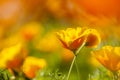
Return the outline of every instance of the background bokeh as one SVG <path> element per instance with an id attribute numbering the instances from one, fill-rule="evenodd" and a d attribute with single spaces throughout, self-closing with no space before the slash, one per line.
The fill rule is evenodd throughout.
<path id="1" fill-rule="evenodd" d="M 58 80 L 62 80 L 63 77 L 67 75 L 69 68 L 70 65 L 73 58 L 73 54 L 72 52 L 68 50 L 63 48 L 60 43 L 55 34 L 58 30 L 65 29 L 69 27 L 75 28 L 76 27 L 88 27 L 97 29 L 100 33 L 102 41 L 100 45 L 97 47 L 99 48 L 104 45 L 108 45 L 119 46 L 120 44 L 120 1 L 118 0 L 1 0 L 0 3 L 0 56 L 1 60 L 0 61 L 0 65 L 1 69 L 4 68 L 6 64 L 11 68 L 18 72 L 22 72 L 19 70 L 24 61 L 27 56 L 30 56 L 44 59 L 46 62 L 46 68 L 42 70 L 39 71 L 35 78 L 37 80 L 52 80 L 50 77 L 54 78 L 52 79 Z M 103 71 L 105 73 L 104 77 L 109 77 L 105 75 L 110 74 L 108 73 L 104 67 L 100 64 L 91 56 L 90 51 L 94 49 L 83 48 L 79 55 L 78 56 L 77 60 L 79 71 L 79 73 L 80 79 L 77 76 L 77 74 L 75 66 L 73 66 L 73 70 L 71 74 L 70 80 L 85 80 L 89 80 L 89 74 L 92 74 L 92 80 L 101 80 L 99 74 Z M 107 79 L 101 79 L 104 80 L 111 80 L 106 78 Z M 59 72 L 62 75 L 58 76 Z M 57 77 L 56 76 L 61 79 L 55 79 Z M 22 80 L 24 78 L 18 77 Z M 49 76 L 48 73 L 52 73 Z M 9 61 L 9 60 L 13 60 L 14 61 Z M 41 74 L 44 73 L 44 75 Z M 14 56 L 9 56 L 12 55 Z M 6 60 L 7 62 L 4 61 Z"/>

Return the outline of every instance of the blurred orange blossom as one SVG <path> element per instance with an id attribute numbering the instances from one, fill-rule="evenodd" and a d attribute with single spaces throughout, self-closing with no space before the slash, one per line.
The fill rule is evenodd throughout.
<path id="1" fill-rule="evenodd" d="M 46 67 L 46 63 L 47 64 L 45 59 L 43 59 L 39 58 L 41 59 L 37 58 L 28 56 L 25 60 L 23 64 L 23 65 L 22 69 L 25 75 L 29 78 L 34 78 L 36 75 L 37 71 Z"/>
<path id="2" fill-rule="evenodd" d="M 2 49 L 2 51 L 0 53 L 0 60 L 1 58 L 0 63 L 0 67 L 3 68 L 7 68 L 16 69 L 16 70 L 20 69 L 21 65 L 22 65 L 22 61 L 24 60 L 27 55 L 27 53 L 24 48 L 22 44 L 23 43 L 17 43 L 13 45 Z"/>
<path id="3" fill-rule="evenodd" d="M 20 29 L 20 31 L 18 31 L 21 37 L 26 41 L 30 41 L 34 39 L 42 33 L 43 29 L 43 28 L 40 23 L 36 22 L 31 22 L 24 24 Z"/>
<path id="4" fill-rule="evenodd" d="M 115 72 L 119 70 L 120 70 L 120 47 L 104 46 L 101 50 L 93 51 L 92 52 L 93 56 L 105 67 L 110 70 L 110 71 Z"/>

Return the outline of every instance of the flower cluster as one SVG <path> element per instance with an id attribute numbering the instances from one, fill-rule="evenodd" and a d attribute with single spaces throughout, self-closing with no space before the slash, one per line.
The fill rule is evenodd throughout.
<path id="1" fill-rule="evenodd" d="M 18 72 L 19 71 L 23 72 L 26 76 L 26 77 L 30 78 L 30 79 L 35 77 L 36 76 L 36 72 L 39 70 L 44 68 L 45 66 L 46 68 L 46 61 L 45 59 L 41 59 L 33 57 L 29 57 L 27 52 L 23 47 L 21 43 L 17 43 L 19 44 L 16 44 L 7 48 L 5 48 L 1 51 L 0 56 L 0 60 L 1 58 L 0 63 L 0 68 L 4 68 L 11 69 L 12 74 L 15 75 L 14 72 L 14 71 Z"/>

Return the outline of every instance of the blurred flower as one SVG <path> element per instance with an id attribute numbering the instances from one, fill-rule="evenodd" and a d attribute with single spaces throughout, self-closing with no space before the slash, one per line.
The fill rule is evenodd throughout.
<path id="1" fill-rule="evenodd" d="M 27 57 L 24 62 L 23 65 L 22 69 L 25 75 L 29 78 L 34 78 L 35 77 L 38 70 L 42 69 L 46 66 L 46 62 L 45 59 L 41 59 L 33 57 Z"/>
<path id="2" fill-rule="evenodd" d="M 96 59 L 94 56 L 92 56 L 88 59 L 90 64 L 94 66 L 92 67 L 99 67 L 101 65 Z"/>
<path id="3" fill-rule="evenodd" d="M 100 37 L 98 32 L 94 29 L 80 28 L 72 29 L 74 28 L 69 28 L 66 30 L 62 30 L 59 32 L 57 32 L 57 35 L 59 39 L 65 48 L 72 50 L 76 50 L 77 49 L 84 43 L 86 43 L 86 46 L 91 47 L 96 47 L 100 42 Z"/>
<path id="4" fill-rule="evenodd" d="M 19 69 L 22 64 L 22 62 L 27 55 L 27 53 L 24 48 L 23 49 L 22 43 L 17 43 L 13 45 L 2 49 L 2 51 L 0 53 L 0 60 L 1 58 L 0 63 L 0 67 L 2 68 L 6 68 Z"/>
<path id="5" fill-rule="evenodd" d="M 42 26 L 38 23 L 36 22 L 30 22 L 30 23 L 23 25 L 21 29 L 20 28 L 20 32 L 19 32 L 23 39 L 27 41 L 29 41 L 33 39 L 37 36 L 39 36 L 39 34 L 41 34 L 43 30 Z"/>
<path id="6" fill-rule="evenodd" d="M 14 34 L 16 35 L 10 35 L 0 40 L 0 49 L 2 49 L 10 47 L 17 44 L 18 43 L 22 43 L 23 45 L 23 40 L 19 37 L 21 36 Z"/>
<path id="7" fill-rule="evenodd" d="M 38 50 L 48 52 L 57 50 L 59 45 L 58 43 L 58 39 L 57 41 L 55 34 L 54 36 L 53 32 L 49 32 L 38 41 L 35 41 L 35 46 Z M 47 46 L 46 44 L 47 42 Z"/>
<path id="8" fill-rule="evenodd" d="M 108 69 L 114 72 L 119 70 L 120 68 L 120 47 L 104 46 L 101 50 L 94 51 L 92 52 L 96 59 L 104 66 Z"/>

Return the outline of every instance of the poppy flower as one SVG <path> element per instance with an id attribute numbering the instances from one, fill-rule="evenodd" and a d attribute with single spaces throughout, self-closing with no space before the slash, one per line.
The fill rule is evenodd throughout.
<path id="1" fill-rule="evenodd" d="M 43 69 L 46 65 L 46 61 L 43 59 L 36 58 L 34 57 L 30 57 L 30 56 L 26 58 L 23 64 L 23 65 L 22 69 L 25 75 L 29 78 L 34 78 L 35 77 L 38 70 Z"/>
<path id="2" fill-rule="evenodd" d="M 118 71 L 120 68 L 120 47 L 104 46 L 101 50 L 93 51 L 92 53 L 99 62 L 105 67 L 111 71 L 114 72 Z"/>
<path id="3" fill-rule="evenodd" d="M 78 49 L 84 42 L 86 46 L 91 47 L 96 47 L 100 42 L 100 36 L 98 32 L 94 29 L 82 28 L 79 27 L 75 29 L 71 28 L 69 28 L 65 30 L 61 30 L 60 32 L 57 32 L 57 35 L 59 39 L 63 45 L 63 47 L 67 48 L 68 49 L 73 50 L 73 51 L 77 49 Z"/>
<path id="4" fill-rule="evenodd" d="M 22 64 L 23 61 L 27 55 L 26 51 L 24 50 L 22 44 L 20 43 L 16 43 L 15 45 L 8 47 L 5 48 L 1 51 L 0 56 L 0 60 L 1 58 L 0 63 L 0 68 L 6 68 L 17 69 L 18 70 Z"/>

